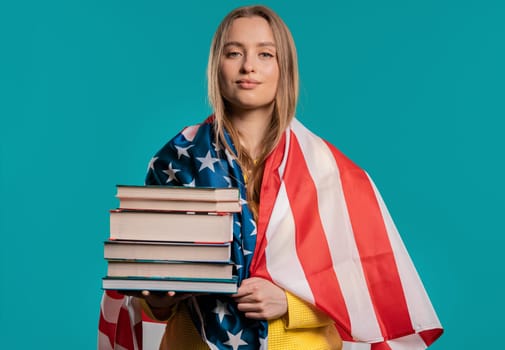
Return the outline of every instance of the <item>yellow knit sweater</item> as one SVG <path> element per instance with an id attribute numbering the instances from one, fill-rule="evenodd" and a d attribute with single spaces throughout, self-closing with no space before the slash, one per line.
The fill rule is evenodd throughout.
<path id="1" fill-rule="evenodd" d="M 288 312 L 284 317 L 268 321 L 268 350 L 341 350 L 342 342 L 332 320 L 325 314 L 310 304 L 287 292 Z M 184 303 L 179 303 L 177 310 L 169 319 L 160 346 L 160 350 L 209 350 L 208 346 L 203 341 L 190 318 Z M 150 317 L 155 318 L 144 301 L 144 310 Z"/>

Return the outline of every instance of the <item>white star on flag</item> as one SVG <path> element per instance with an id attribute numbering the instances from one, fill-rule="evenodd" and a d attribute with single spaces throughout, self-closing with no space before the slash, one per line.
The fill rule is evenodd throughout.
<path id="1" fill-rule="evenodd" d="M 223 176 L 224 180 L 228 183 L 228 187 L 231 187 L 231 181 L 230 177 L 226 176 Z"/>
<path id="2" fill-rule="evenodd" d="M 267 348 L 267 338 L 261 338 L 260 336 L 259 340 L 260 346 L 260 350 L 268 349 Z"/>
<path id="3" fill-rule="evenodd" d="M 191 181 L 191 182 L 183 184 L 183 186 L 190 187 L 194 187 L 196 186 L 194 177 Z"/>
<path id="4" fill-rule="evenodd" d="M 220 322 L 222 322 L 224 318 L 224 315 L 231 315 L 231 314 L 227 309 L 227 303 L 225 302 L 221 302 L 220 300 L 216 300 L 216 302 L 217 306 L 212 310 L 214 313 L 218 314 Z"/>
<path id="5" fill-rule="evenodd" d="M 247 201 L 243 198 L 241 196 L 239 203 L 240 201 L 240 204 L 241 206 L 247 204 Z"/>
<path id="6" fill-rule="evenodd" d="M 228 162 L 232 168 L 234 168 L 234 164 L 235 158 L 228 150 L 229 149 L 225 149 L 225 154 L 227 158 Z"/>
<path id="7" fill-rule="evenodd" d="M 173 181 L 176 177 L 175 174 L 180 171 L 179 169 L 175 169 L 172 167 L 172 163 L 170 162 L 167 169 L 162 171 L 169 176 L 168 177 L 166 181 L 166 183 Z"/>
<path id="8" fill-rule="evenodd" d="M 247 249 L 243 249 L 243 252 L 244 256 L 252 254 L 252 251 L 246 250 Z"/>
<path id="9" fill-rule="evenodd" d="M 250 221 L 253 227 L 253 231 L 249 234 L 252 235 L 250 236 L 257 235 L 257 231 L 256 224 L 253 219 L 250 219 Z"/>
<path id="10" fill-rule="evenodd" d="M 216 153 L 220 151 L 221 149 L 218 143 L 214 142 L 212 144 Z"/>
<path id="11" fill-rule="evenodd" d="M 188 149 L 192 147 L 194 147 L 194 145 L 190 145 L 186 147 L 180 147 L 176 145 L 175 144 L 175 148 L 177 149 L 178 160 L 183 155 L 189 158 L 190 156 L 188 152 Z"/>
<path id="12" fill-rule="evenodd" d="M 154 170 L 154 164 L 158 158 L 159 157 L 154 157 L 150 159 L 148 166 L 148 170 Z"/>
<path id="13" fill-rule="evenodd" d="M 248 343 L 241 339 L 242 330 L 235 335 L 227 331 L 227 332 L 229 339 L 228 341 L 223 343 L 223 344 L 231 346 L 233 349 L 234 350 L 238 350 L 238 347 L 242 345 L 248 345 Z"/>
<path id="14" fill-rule="evenodd" d="M 204 170 L 202 169 L 208 168 L 213 172 L 215 172 L 214 165 L 214 163 L 219 162 L 219 159 L 217 158 L 213 158 L 210 153 L 210 151 L 208 151 L 205 157 L 196 157 L 196 159 L 202 163 L 199 170 L 200 171 Z"/>

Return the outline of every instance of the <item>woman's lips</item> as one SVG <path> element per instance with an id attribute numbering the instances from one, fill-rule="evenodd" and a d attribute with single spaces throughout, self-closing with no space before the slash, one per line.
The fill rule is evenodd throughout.
<path id="1" fill-rule="evenodd" d="M 237 80 L 236 83 L 240 88 L 245 89 L 252 89 L 256 87 L 260 84 L 260 82 L 255 80 L 249 79 L 239 79 L 241 80 Z"/>

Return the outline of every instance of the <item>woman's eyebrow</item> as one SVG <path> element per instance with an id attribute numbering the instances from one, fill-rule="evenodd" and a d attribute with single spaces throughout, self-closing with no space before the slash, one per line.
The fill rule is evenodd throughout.
<path id="1" fill-rule="evenodd" d="M 241 47 L 245 46 L 241 43 L 236 41 L 229 41 L 231 42 L 226 42 L 224 45 L 225 48 L 231 46 L 236 46 Z"/>
<path id="2" fill-rule="evenodd" d="M 229 41 L 231 42 L 227 42 L 224 44 L 224 48 L 231 46 L 244 47 L 246 46 L 242 43 L 237 41 Z M 255 46 L 262 47 L 270 46 L 275 48 L 275 43 L 268 41 L 264 42 L 260 42 Z"/>
<path id="3" fill-rule="evenodd" d="M 275 43 L 271 42 L 259 42 L 257 46 L 263 47 L 270 46 L 275 48 L 276 47 Z"/>

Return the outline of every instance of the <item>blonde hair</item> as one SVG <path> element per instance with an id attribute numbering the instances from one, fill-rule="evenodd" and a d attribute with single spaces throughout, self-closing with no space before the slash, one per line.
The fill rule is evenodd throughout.
<path id="1" fill-rule="evenodd" d="M 253 214 L 257 219 L 261 185 L 265 160 L 270 153 L 278 143 L 294 116 L 298 97 L 298 88 L 299 84 L 297 54 L 293 38 L 287 26 L 275 12 L 264 6 L 244 6 L 231 11 L 222 21 L 215 32 L 210 49 L 207 71 L 209 101 L 214 110 L 215 120 L 214 124 L 218 142 L 222 143 L 231 153 L 231 147 L 227 142 L 224 136 L 224 129 L 228 132 L 237 152 L 237 160 L 248 180 L 247 193 L 247 199 Z M 255 16 L 263 18 L 269 23 L 272 30 L 275 42 L 279 69 L 279 79 L 271 123 L 265 135 L 262 143 L 264 147 L 258 158 L 253 160 L 244 148 L 240 144 L 237 131 L 233 126 L 227 113 L 226 103 L 221 93 L 220 80 L 220 61 L 223 53 L 226 37 L 232 22 L 238 18 Z"/>

